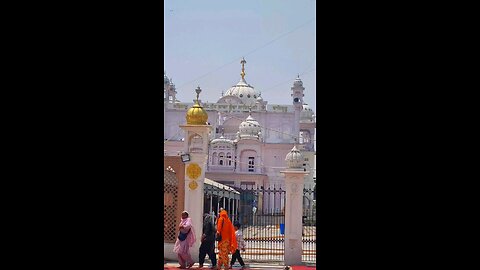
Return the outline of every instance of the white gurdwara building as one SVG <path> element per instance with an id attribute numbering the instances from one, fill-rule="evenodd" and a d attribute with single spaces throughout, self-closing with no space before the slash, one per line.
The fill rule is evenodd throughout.
<path id="1" fill-rule="evenodd" d="M 245 81 L 245 66 L 246 60 L 242 59 L 242 69 L 240 82 L 226 90 L 216 103 L 200 103 L 208 115 L 208 124 L 213 127 L 209 140 L 208 159 L 205 177 L 220 183 L 231 186 L 248 185 L 255 185 L 264 187 L 273 186 L 282 186 L 285 178 L 279 173 L 287 167 L 285 158 L 295 144 L 304 156 L 304 168 L 311 173 L 305 177 L 305 187 L 314 187 L 316 172 L 314 141 L 316 126 L 314 113 L 304 100 L 304 88 L 302 80 L 298 77 L 294 80 L 293 85 L 290 89 L 279 89 L 273 93 L 292 97 L 292 104 L 276 105 L 268 104 L 267 97 L 262 96 L 262 92 Z M 184 143 L 184 134 L 179 126 L 186 124 L 186 112 L 194 104 L 181 102 L 176 99 L 176 87 L 164 73 L 164 156 L 173 156 L 182 154 Z"/>

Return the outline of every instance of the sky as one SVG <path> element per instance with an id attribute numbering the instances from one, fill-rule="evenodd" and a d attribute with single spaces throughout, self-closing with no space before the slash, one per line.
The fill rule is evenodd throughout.
<path id="1" fill-rule="evenodd" d="M 238 83 L 241 78 L 241 59 L 245 56 L 245 80 L 256 89 L 261 91 L 263 99 L 270 104 L 292 104 L 291 89 L 294 80 L 299 73 L 305 87 L 304 100 L 316 113 L 316 4 L 314 0 L 246 0 L 242 1 L 214 0 L 164 0 L 164 69 L 168 77 L 173 79 L 177 92 L 177 99 L 183 102 L 191 102 L 196 97 L 195 88 L 200 85 L 202 91 L 199 98 L 204 102 L 216 102 L 227 89 Z"/>

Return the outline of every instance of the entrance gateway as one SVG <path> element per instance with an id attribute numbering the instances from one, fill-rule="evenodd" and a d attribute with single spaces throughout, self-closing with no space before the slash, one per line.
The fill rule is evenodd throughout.
<path id="1" fill-rule="evenodd" d="M 239 221 L 242 225 L 241 229 L 247 246 L 246 252 L 242 252 L 242 258 L 247 262 L 269 262 L 274 261 L 283 262 L 285 254 L 285 206 L 289 204 L 286 198 L 286 191 L 281 186 L 262 187 L 250 185 L 228 186 L 205 178 L 204 185 L 204 213 L 217 213 L 220 207 L 226 209 L 232 221 Z M 164 242 L 171 245 L 165 245 L 165 250 L 173 248 L 177 233 L 176 228 L 180 219 L 181 213 L 184 208 L 184 199 L 185 195 L 184 184 L 185 180 L 183 174 L 185 165 L 178 156 L 164 157 Z M 311 263 L 316 263 L 316 218 L 315 189 L 307 186 L 303 188 L 302 230 L 302 262 Z"/>

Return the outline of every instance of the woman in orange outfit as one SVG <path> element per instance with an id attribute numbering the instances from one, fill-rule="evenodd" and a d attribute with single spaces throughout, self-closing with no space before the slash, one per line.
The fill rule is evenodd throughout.
<path id="1" fill-rule="evenodd" d="M 222 269 L 221 268 L 223 264 L 225 269 L 228 269 L 229 265 L 229 260 L 228 253 L 234 254 L 238 246 L 235 235 L 235 230 L 232 223 L 228 217 L 226 209 L 220 212 L 219 218 L 217 222 L 217 234 L 220 234 L 222 238 L 218 243 L 218 247 L 219 253 L 217 263 L 218 269 Z"/>

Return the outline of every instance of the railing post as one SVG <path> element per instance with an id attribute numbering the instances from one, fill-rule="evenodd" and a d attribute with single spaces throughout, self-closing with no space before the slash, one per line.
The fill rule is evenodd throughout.
<path id="1" fill-rule="evenodd" d="M 297 265 L 301 264 L 302 260 L 303 247 L 302 242 L 302 233 L 303 229 L 302 224 L 303 216 L 303 211 L 299 210 L 303 208 L 303 200 L 304 178 L 309 172 L 306 172 L 301 169 L 296 169 L 292 168 L 280 172 L 285 175 L 286 196 L 285 215 L 285 237 L 284 235 L 285 247 L 284 252 L 286 265 Z"/>

